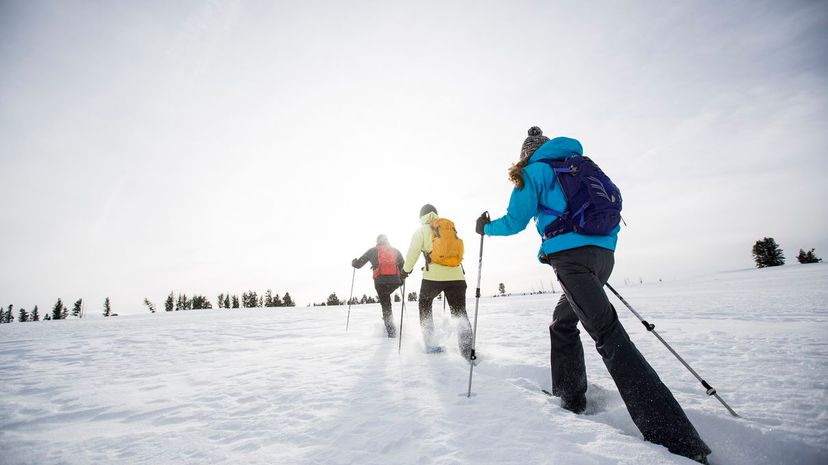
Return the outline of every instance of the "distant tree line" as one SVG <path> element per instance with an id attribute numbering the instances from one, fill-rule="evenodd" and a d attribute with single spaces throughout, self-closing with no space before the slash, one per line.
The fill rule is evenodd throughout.
<path id="1" fill-rule="evenodd" d="M 82 318 L 86 315 L 83 299 L 78 299 L 70 308 L 59 298 L 52 308 L 51 312 L 41 316 L 38 306 L 34 306 L 33 310 L 29 312 L 24 308 L 20 308 L 15 316 L 14 305 L 0 308 L 0 323 L 27 322 L 46 320 L 58 320 L 71 318 Z M 217 304 L 218 308 L 227 308 L 286 307 L 295 307 L 295 302 L 287 291 L 282 297 L 278 293 L 274 296 L 269 288 L 262 297 L 254 291 L 243 292 L 241 301 L 238 296 L 223 293 L 218 295 Z M 177 294 L 171 292 L 166 298 L 163 309 L 168 312 L 176 311 L 206 309 L 213 309 L 212 304 L 207 297 L 197 294 L 189 297 L 185 294 Z M 110 298 L 106 297 L 103 303 L 102 312 L 103 317 L 118 316 L 112 310 Z M 147 298 L 144 298 L 144 304 L 151 313 L 157 312 L 156 305 Z"/>
<path id="2" fill-rule="evenodd" d="M 357 297 L 352 297 L 349 299 L 340 299 L 333 291 L 325 301 L 308 304 L 309 307 L 346 305 L 373 304 L 379 303 L 378 296 L 375 295 L 371 296 L 364 294 L 361 298 Z M 394 294 L 394 302 L 400 302 L 401 300 L 399 294 Z"/>
<path id="3" fill-rule="evenodd" d="M 365 293 L 361 298 L 357 297 L 352 297 L 348 302 L 343 302 L 350 305 L 367 304 L 371 304 L 378 303 L 378 297 L 372 296 L 368 296 Z"/>
<path id="4" fill-rule="evenodd" d="M 25 308 L 19 308 L 16 320 L 19 322 L 33 322 L 38 321 L 67 319 L 71 316 L 74 318 L 83 318 L 85 315 L 85 308 L 83 299 L 79 299 L 75 301 L 71 309 L 63 304 L 63 300 L 59 298 L 53 307 L 51 313 L 46 313 L 41 319 L 39 308 L 36 304 L 32 311 L 28 312 Z M 0 323 L 11 323 L 15 321 L 14 308 L 12 304 L 7 307 L 0 307 Z M 108 304 L 109 299 L 105 300 Z"/>
<path id="5" fill-rule="evenodd" d="M 315 302 L 311 305 L 315 307 L 320 306 L 331 306 L 342 305 L 347 304 L 347 302 L 339 299 L 335 292 L 333 292 L 328 296 L 327 300 L 322 302 L 317 303 Z"/>
<path id="6" fill-rule="evenodd" d="M 274 296 L 271 289 L 268 289 L 262 297 L 255 291 L 243 292 L 241 297 L 227 293 L 220 293 L 216 299 L 217 308 L 222 309 L 255 308 L 266 307 L 294 307 L 295 303 L 289 293 L 285 293 L 283 297 L 278 294 Z M 176 296 L 173 291 L 165 299 L 164 308 L 166 312 L 209 309 L 214 308 L 211 302 L 206 296 L 197 294 L 189 297 L 185 294 L 180 293 Z M 155 305 L 145 298 L 144 302 L 150 312 L 155 313 Z"/>
<path id="7" fill-rule="evenodd" d="M 785 259 L 783 252 L 779 244 L 772 238 L 765 237 L 754 244 L 752 250 L 753 257 L 757 268 L 771 267 L 784 265 Z M 797 258 L 798 262 L 802 264 L 815 263 L 821 262 L 823 260 L 815 256 L 813 247 L 807 252 L 800 248 Z"/>

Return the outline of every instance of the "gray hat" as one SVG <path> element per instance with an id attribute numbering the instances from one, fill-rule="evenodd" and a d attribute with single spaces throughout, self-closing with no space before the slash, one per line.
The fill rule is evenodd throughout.
<path id="1" fill-rule="evenodd" d="M 541 129 L 537 126 L 533 126 L 528 131 L 528 136 L 523 143 L 520 156 L 521 160 L 528 159 L 536 150 L 550 139 L 544 136 Z"/>
<path id="2" fill-rule="evenodd" d="M 419 216 L 421 217 L 431 212 L 437 213 L 436 209 L 433 205 L 429 204 L 425 204 L 420 210 Z"/>

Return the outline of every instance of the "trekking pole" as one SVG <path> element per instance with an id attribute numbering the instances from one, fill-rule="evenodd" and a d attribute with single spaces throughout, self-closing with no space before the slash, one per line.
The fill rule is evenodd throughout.
<path id="1" fill-rule="evenodd" d="M 475 347 L 476 341 L 477 323 L 478 317 L 479 301 L 481 294 L 480 289 L 482 266 L 483 245 L 484 239 L 484 234 L 481 234 L 480 241 L 478 272 L 478 277 L 475 298 L 475 304 L 474 325 L 472 335 L 472 345 L 469 362 L 470 362 L 470 371 L 467 398 L 470 398 L 471 394 L 472 381 L 473 375 L 474 362 L 476 359 Z M 489 213 L 485 211 L 484 215 L 489 219 Z"/>
<path id="2" fill-rule="evenodd" d="M 442 301 L 443 299 L 443 308 L 445 314 L 446 306 L 446 299 L 445 292 L 443 292 Z"/>
<path id="3" fill-rule="evenodd" d="M 715 388 L 714 388 L 703 379 L 699 375 L 659 334 L 654 330 L 655 325 L 650 323 L 643 319 L 641 315 L 607 282 L 606 285 L 617 298 L 637 317 L 647 330 L 653 334 L 684 366 L 702 385 L 706 390 L 707 395 L 715 397 L 729 412 L 733 417 L 740 417 L 718 394 Z"/>
<path id="4" fill-rule="evenodd" d="M 346 333 L 348 332 L 349 322 L 350 311 L 353 294 L 353 290 L 356 267 L 355 269 L 354 267 L 352 277 L 352 281 L 350 295 L 348 302 L 348 315 L 346 321 Z"/>
<path id="5" fill-rule="evenodd" d="M 401 345 L 403 325 L 403 320 L 405 304 L 406 295 L 405 294 L 405 281 L 403 278 L 402 284 L 402 288 L 401 292 L 402 294 L 401 315 L 400 320 L 399 337 L 398 354 L 401 353 Z"/>

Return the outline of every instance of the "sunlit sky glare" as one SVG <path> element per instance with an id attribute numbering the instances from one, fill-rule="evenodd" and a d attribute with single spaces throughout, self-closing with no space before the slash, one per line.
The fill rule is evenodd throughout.
<path id="1" fill-rule="evenodd" d="M 479 239 L 473 222 L 483 210 L 502 216 L 512 188 L 505 176 L 530 126 L 539 125 L 547 136 L 574 136 L 622 189 L 626 225 L 620 233 L 613 282 L 671 280 L 752 266 L 751 245 L 761 237 L 775 237 L 791 263 L 801 247 L 828 259 L 828 188 L 825 183 L 828 131 L 828 5 L 819 1 L 423 2 L 280 2 L 262 1 L 171 2 L 1 1 L 0 9 L 0 305 L 46 309 L 59 297 L 70 302 L 84 297 L 90 311 L 98 311 L 107 295 L 120 313 L 143 312 L 144 296 L 160 307 L 169 291 L 205 295 L 213 301 L 220 292 L 289 292 L 300 305 L 322 301 L 332 292 L 347 298 L 352 278 L 351 259 L 362 254 L 382 232 L 404 253 L 424 203 L 434 203 L 440 214 L 455 221 L 466 244 L 467 283 L 476 286 Z M 519 236 L 485 238 L 481 289 L 490 295 L 501 281 L 514 293 L 551 286 L 554 273 L 534 259 L 540 242 L 532 223 Z M 374 294 L 368 268 L 356 272 L 355 295 Z M 409 290 L 419 290 L 419 270 L 409 282 Z"/>

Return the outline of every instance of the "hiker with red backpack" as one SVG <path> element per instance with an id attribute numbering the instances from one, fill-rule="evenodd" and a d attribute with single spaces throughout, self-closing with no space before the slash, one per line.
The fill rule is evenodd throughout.
<path id="1" fill-rule="evenodd" d="M 551 140 L 544 136 L 540 128 L 532 126 L 522 146 L 519 161 L 509 169 L 509 178 L 515 184 L 505 217 L 490 221 L 486 212 L 477 220 L 476 233 L 494 236 L 507 236 L 522 232 L 533 217 L 542 240 L 538 257 L 540 262 L 552 266 L 564 291 L 554 310 L 550 326 L 552 394 L 561 398 L 562 407 L 577 414 L 586 410 L 587 381 L 583 350 L 577 326 L 579 321 L 592 338 L 634 421 L 646 440 L 666 447 L 672 452 L 705 464 L 711 451 L 699 435 L 672 394 L 630 339 L 603 289 L 614 267 L 614 252 L 620 227 L 621 196 L 618 189 L 596 164 L 584 156 L 581 144 L 575 139 L 560 137 Z"/>
<path id="2" fill-rule="evenodd" d="M 376 240 L 376 246 L 369 249 L 360 257 L 352 260 L 352 266 L 358 270 L 368 262 L 371 263 L 375 287 L 382 309 L 382 315 L 388 337 L 396 338 L 396 328 L 393 321 L 391 295 L 402 283 L 400 272 L 404 262 L 401 252 L 390 245 L 386 236 L 381 233 Z"/>
<path id="3" fill-rule="evenodd" d="M 447 219 L 439 217 L 434 206 L 427 204 L 420 209 L 419 216 L 421 225 L 413 234 L 401 275 L 404 280 L 412 271 L 421 254 L 425 257 L 425 265 L 422 269 L 423 276 L 419 296 L 419 309 L 420 323 L 426 349 L 428 353 L 440 352 L 444 349 L 434 340 L 434 326 L 432 312 L 432 304 L 435 297 L 443 292 L 450 308 L 451 316 L 457 320 L 458 343 L 461 355 L 466 359 L 470 360 L 472 349 L 472 329 L 465 308 L 467 287 L 464 271 L 461 264 L 464 250 L 463 241 L 458 237 L 454 223 Z"/>

